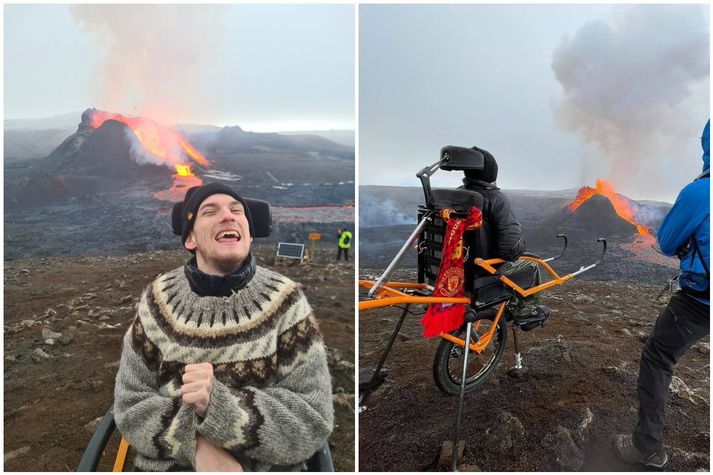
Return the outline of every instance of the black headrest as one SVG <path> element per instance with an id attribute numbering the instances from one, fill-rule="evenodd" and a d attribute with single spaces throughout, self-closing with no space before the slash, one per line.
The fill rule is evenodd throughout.
<path id="1" fill-rule="evenodd" d="M 440 168 L 445 171 L 462 170 L 483 170 L 485 159 L 483 152 L 479 149 L 475 150 L 471 148 L 449 145 L 442 148 L 440 152 L 440 157 L 442 161 Z"/>
<path id="2" fill-rule="evenodd" d="M 272 219 L 270 204 L 267 202 L 262 200 L 251 198 L 245 198 L 246 203 L 250 209 L 254 228 L 254 238 L 262 238 L 269 237 L 271 233 Z"/>

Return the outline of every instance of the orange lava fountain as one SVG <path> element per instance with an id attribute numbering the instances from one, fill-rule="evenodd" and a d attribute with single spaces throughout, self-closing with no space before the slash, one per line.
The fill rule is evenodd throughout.
<path id="1" fill-rule="evenodd" d="M 145 150 L 153 155 L 169 166 L 175 167 L 174 181 L 170 189 L 160 191 L 152 195 L 157 199 L 165 201 L 179 201 L 183 199 L 186 190 L 193 186 L 200 186 L 204 181 L 193 173 L 190 163 L 185 163 L 185 156 L 204 167 L 208 167 L 210 163 L 181 133 L 174 129 L 160 124 L 150 119 L 139 117 L 129 117 L 116 113 L 94 110 L 92 117 L 91 127 L 99 128 L 107 120 L 115 120 L 128 126 L 133 132 Z"/>
<path id="2" fill-rule="evenodd" d="M 651 236 L 650 230 L 645 226 L 637 222 L 634 217 L 634 212 L 630 204 L 615 191 L 611 183 L 601 179 L 597 179 L 595 188 L 585 186 L 580 189 L 576 197 L 569 205 L 569 210 L 574 211 L 583 203 L 595 195 L 602 195 L 609 199 L 613 206 L 618 216 L 636 227 L 638 233 L 644 236 Z"/>

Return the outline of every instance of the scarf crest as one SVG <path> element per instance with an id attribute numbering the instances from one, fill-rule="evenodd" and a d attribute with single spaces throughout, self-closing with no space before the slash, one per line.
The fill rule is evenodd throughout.
<path id="1" fill-rule="evenodd" d="M 472 207 L 465 218 L 450 217 L 455 212 L 451 209 L 444 209 L 439 214 L 447 223 L 441 256 L 441 263 L 433 294 L 434 297 L 464 297 L 464 263 L 463 236 L 464 232 L 480 228 L 483 216 L 480 209 Z M 465 308 L 463 304 L 447 304 L 435 303 L 430 305 L 421 322 L 424 329 L 423 336 L 428 338 L 452 331 L 460 327 L 464 321 Z"/>

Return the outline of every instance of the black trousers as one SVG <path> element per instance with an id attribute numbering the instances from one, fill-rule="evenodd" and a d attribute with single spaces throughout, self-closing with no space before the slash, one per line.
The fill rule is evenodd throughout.
<path id="1" fill-rule="evenodd" d="M 349 248 L 340 248 L 342 247 L 338 248 L 337 261 L 339 260 L 343 252 L 344 255 L 344 260 L 347 261 L 348 261 L 348 254 Z"/>
<path id="2" fill-rule="evenodd" d="M 674 366 L 692 345 L 710 333 L 709 306 L 702 303 L 682 291 L 678 291 L 671 299 L 665 309 L 661 312 L 645 345 L 641 356 L 638 383 L 639 418 L 633 434 L 634 446 L 643 453 L 660 452 L 663 448 L 662 435 L 664 423 L 664 413 Z"/>

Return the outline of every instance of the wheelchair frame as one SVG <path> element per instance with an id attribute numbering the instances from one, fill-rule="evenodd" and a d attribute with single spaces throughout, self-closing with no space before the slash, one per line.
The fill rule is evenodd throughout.
<path id="1" fill-rule="evenodd" d="M 465 340 L 449 333 L 442 333 L 438 336 L 464 349 L 463 364 L 452 449 L 452 470 L 457 471 L 457 448 L 460 435 L 469 350 L 481 354 L 489 345 L 505 312 L 505 307 L 515 294 L 526 297 L 562 284 L 575 277 L 594 268 L 602 262 L 606 253 L 607 243 L 605 238 L 596 239 L 603 244 L 601 257 L 592 264 L 580 267 L 577 271 L 561 276 L 548 264 L 560 258 L 566 250 L 568 241 L 565 235 L 559 234 L 555 237 L 564 239 L 564 246 L 559 255 L 545 259 L 530 255 L 523 255 L 519 259 L 530 260 L 549 272 L 551 280 L 530 288 L 525 289 L 504 275 L 499 275 L 499 280 L 510 290 L 509 294 L 484 303 L 476 301 L 470 297 L 436 297 L 432 295 L 433 287 L 425 283 L 403 282 L 392 282 L 387 280 L 390 274 L 404 255 L 413 245 L 416 239 L 428 223 L 432 221 L 436 211 L 436 203 L 430 184 L 430 177 L 439 169 L 447 165 L 450 161 L 449 150 L 454 147 L 444 147 L 441 151 L 441 160 L 419 171 L 416 176 L 421 182 L 428 210 L 394 258 L 381 275 L 375 280 L 359 280 L 359 286 L 368 289 L 367 300 L 359 301 L 359 312 L 380 308 L 404 305 L 403 311 L 391 337 L 360 399 L 359 406 L 359 413 L 366 410 L 366 402 L 370 394 L 381 379 L 380 371 L 394 343 L 411 305 L 440 303 L 441 304 L 464 304 L 466 308 L 465 316 L 466 328 Z M 478 312 L 499 305 L 492 327 L 475 342 L 466 345 L 466 341 L 470 342 L 474 323 Z M 471 262 L 491 275 L 498 275 L 495 266 L 507 262 L 501 258 L 485 259 L 477 257 Z M 522 359 L 517 342 L 517 334 L 513 325 L 513 331 L 516 359 L 515 371 L 523 371 Z M 477 320 L 475 330 L 479 329 L 481 322 Z M 449 169 L 458 169 L 451 162 Z"/>

